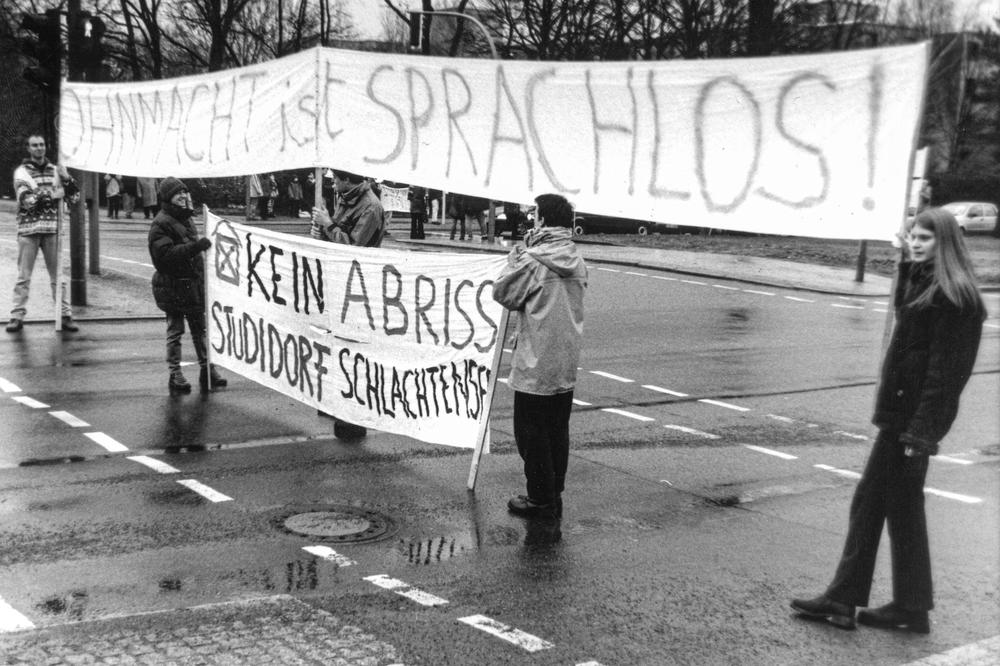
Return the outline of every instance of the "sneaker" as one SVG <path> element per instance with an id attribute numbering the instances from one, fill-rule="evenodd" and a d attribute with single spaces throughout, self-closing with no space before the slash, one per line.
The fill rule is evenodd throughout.
<path id="1" fill-rule="evenodd" d="M 852 630 L 856 628 L 855 613 L 854 606 L 838 602 L 830 599 L 823 594 L 813 599 L 793 599 L 790 604 L 793 610 L 806 617 L 824 620 L 841 629 Z"/>
<path id="2" fill-rule="evenodd" d="M 191 392 L 191 386 L 179 369 L 171 371 L 171 372 L 168 382 L 168 388 L 171 394 L 186 394 Z"/>
<path id="3" fill-rule="evenodd" d="M 864 609 L 859 611 L 857 621 L 862 624 L 871 627 L 892 629 L 922 634 L 928 634 L 930 630 L 928 611 L 911 611 L 899 608 L 894 601 L 881 607 Z"/>
<path id="4" fill-rule="evenodd" d="M 557 506 L 555 502 L 544 503 L 535 501 L 524 495 L 520 495 L 510 499 L 507 504 L 509 512 L 515 515 L 527 518 L 557 518 Z"/>
<path id="5" fill-rule="evenodd" d="M 71 317 L 67 316 L 63 316 L 61 322 L 62 326 L 62 330 L 66 332 L 79 332 L 79 326 L 75 323 Z"/>
<path id="6" fill-rule="evenodd" d="M 23 327 L 23 320 L 16 318 L 11 318 L 5 328 L 6 332 L 13 333 L 21 331 Z"/>

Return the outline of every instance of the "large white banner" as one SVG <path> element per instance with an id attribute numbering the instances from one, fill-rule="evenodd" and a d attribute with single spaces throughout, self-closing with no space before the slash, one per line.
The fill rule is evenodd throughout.
<path id="1" fill-rule="evenodd" d="M 583 212 L 659 220 L 667 223 L 791 235 L 890 240 L 904 217 L 909 161 L 921 108 L 928 44 L 881 49 L 772 58 L 639 62 L 538 62 L 440 58 L 346 51 L 320 48 L 245 68 L 170 80 L 115 84 L 64 83 L 60 116 L 60 147 L 64 164 L 86 170 L 156 176 L 224 176 L 311 166 L 332 166 L 379 178 L 526 204 L 542 192 L 562 192 Z"/>
<path id="2" fill-rule="evenodd" d="M 506 262 L 505 257 L 415 252 L 338 245 L 237 224 L 209 214 L 206 232 L 214 243 L 207 256 L 208 336 L 213 363 L 349 422 L 434 443 L 474 448 L 490 390 L 492 360 L 502 345 L 500 327 L 502 308 L 492 298 L 492 284 Z"/>

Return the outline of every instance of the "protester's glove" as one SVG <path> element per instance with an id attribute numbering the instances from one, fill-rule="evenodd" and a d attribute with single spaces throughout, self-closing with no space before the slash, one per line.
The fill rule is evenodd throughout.
<path id="1" fill-rule="evenodd" d="M 938 444 L 912 435 L 904 432 L 900 437 L 900 441 L 904 446 L 904 455 L 907 457 L 925 457 L 933 455 L 937 455 L 939 448 Z"/>
<path id="2" fill-rule="evenodd" d="M 201 252 L 208 250 L 212 245 L 211 240 L 206 237 L 202 237 L 197 240 L 195 244 L 198 251 Z"/>

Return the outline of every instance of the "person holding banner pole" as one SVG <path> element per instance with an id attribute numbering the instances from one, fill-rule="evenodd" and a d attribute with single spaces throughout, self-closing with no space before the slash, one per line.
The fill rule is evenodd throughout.
<path id="1" fill-rule="evenodd" d="M 29 156 L 13 171 L 14 196 L 18 204 L 17 219 L 18 275 L 13 294 L 13 307 L 5 332 L 14 333 L 21 331 L 28 301 L 30 282 L 38 252 L 41 251 L 49 274 L 53 299 L 57 302 L 57 321 L 63 331 L 74 332 L 80 330 L 73 320 L 67 290 L 60 285 L 61 269 L 59 263 L 59 215 L 61 200 L 65 197 L 71 204 L 79 201 L 79 188 L 64 167 L 49 161 L 46 156 L 46 140 L 41 134 L 31 134 L 25 142 Z"/>
<path id="2" fill-rule="evenodd" d="M 161 182 L 159 192 L 162 203 L 161 209 L 152 222 L 148 236 L 148 249 L 156 271 L 152 278 L 152 289 L 157 306 L 166 313 L 167 328 L 166 345 L 166 359 L 169 371 L 168 388 L 171 394 L 190 393 L 191 387 L 181 371 L 181 340 L 184 334 L 186 319 L 200 367 L 199 385 L 205 392 L 211 387 L 225 387 L 228 381 L 220 376 L 214 366 L 209 367 L 206 343 L 206 326 L 203 252 L 211 247 L 211 240 L 199 236 L 191 220 L 194 210 L 187 187 L 178 178 L 168 177 Z"/>
<path id="3" fill-rule="evenodd" d="M 534 229 L 508 254 L 507 265 L 494 284 L 493 299 L 516 314 L 515 342 L 508 384 L 515 391 L 513 420 L 515 441 L 524 465 L 527 493 L 508 500 L 508 510 L 513 514 L 529 518 L 562 518 L 562 500 L 569 455 L 569 424 L 583 333 L 584 312 L 583 301 L 588 279 L 587 267 L 573 239 L 573 208 L 562 195 L 544 194 L 536 198 L 537 211 Z"/>
<path id="4" fill-rule="evenodd" d="M 793 599 L 790 606 L 801 615 L 825 621 L 844 629 L 854 629 L 857 622 L 869 626 L 926 634 L 931 630 L 928 613 L 933 607 L 930 555 L 924 507 L 924 484 L 931 455 L 936 455 L 958 412 L 960 395 L 973 370 L 986 314 L 961 231 L 954 217 L 942 208 L 923 210 L 909 224 L 895 290 L 896 324 L 883 361 L 872 422 L 880 429 L 852 501 L 844 548 L 832 581 L 823 595 L 809 599 Z M 892 567 L 892 601 L 880 607 L 863 609 L 855 618 L 855 607 L 868 605 L 879 544 L 884 525 L 888 527 Z"/>
<path id="5" fill-rule="evenodd" d="M 385 235 L 386 221 L 381 202 L 372 190 L 368 181 L 363 176 L 340 170 L 333 170 L 333 181 L 337 196 L 336 207 L 332 216 L 324 206 L 317 205 L 313 208 L 310 235 L 319 240 L 362 247 L 379 247 Z M 345 440 L 356 440 L 366 436 L 367 431 L 364 427 L 334 418 L 334 437 Z M 320 410 L 321 415 L 328 415 Z"/>

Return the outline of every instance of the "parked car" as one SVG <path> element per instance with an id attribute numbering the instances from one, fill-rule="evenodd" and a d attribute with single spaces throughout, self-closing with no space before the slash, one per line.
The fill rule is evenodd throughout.
<path id="1" fill-rule="evenodd" d="M 964 233 L 976 231 L 996 232 L 998 210 L 996 205 L 986 202 L 952 202 L 941 207 L 954 215 L 959 225 Z"/>
<path id="2" fill-rule="evenodd" d="M 675 232 L 680 228 L 676 225 L 662 223 L 657 221 L 639 220 L 634 219 L 585 213 L 581 213 L 576 216 L 574 226 L 574 234 L 579 235 L 597 233 L 626 234 L 633 234 L 646 235 L 650 233 L 666 233 Z"/>

